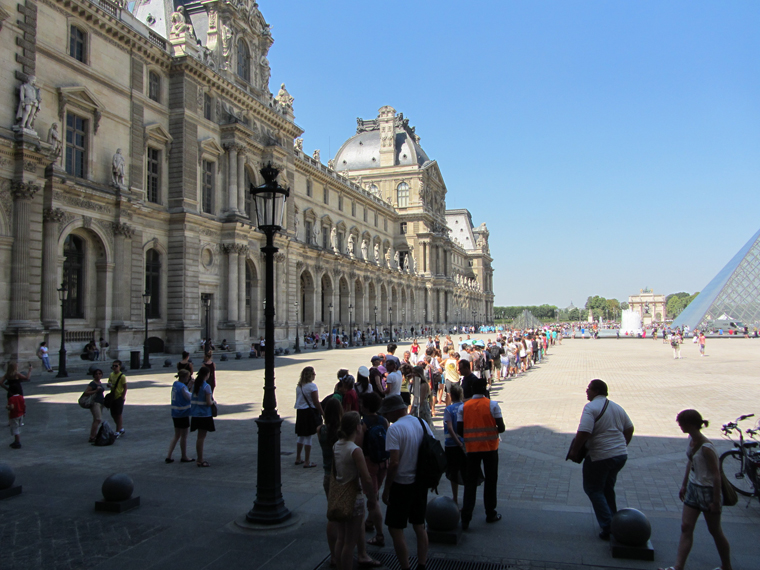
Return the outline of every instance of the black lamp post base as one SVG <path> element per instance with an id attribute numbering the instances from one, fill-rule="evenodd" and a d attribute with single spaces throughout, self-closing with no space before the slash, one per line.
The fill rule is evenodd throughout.
<path id="1" fill-rule="evenodd" d="M 275 414 L 271 417 L 261 416 L 255 420 L 258 426 L 258 437 L 257 496 L 253 507 L 245 517 L 249 523 L 269 525 L 276 525 L 290 518 L 292 514 L 285 506 L 281 490 L 281 465 L 280 461 L 281 443 L 281 427 L 283 420 Z"/>
<path id="2" fill-rule="evenodd" d="M 55 378 L 67 378 L 68 376 L 66 362 L 66 350 L 62 348 L 59 352 L 59 371 Z"/>

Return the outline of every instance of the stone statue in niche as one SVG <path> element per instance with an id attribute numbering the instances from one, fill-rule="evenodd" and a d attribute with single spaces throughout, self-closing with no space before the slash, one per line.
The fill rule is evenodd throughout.
<path id="1" fill-rule="evenodd" d="M 408 252 L 404 259 L 404 269 L 406 272 L 410 272 L 410 258 L 411 256 Z"/>
<path id="2" fill-rule="evenodd" d="M 284 83 L 282 83 L 278 94 L 275 99 L 279 105 L 283 108 L 292 110 L 293 106 L 294 99 L 289 93 L 286 89 Z"/>
<path id="3" fill-rule="evenodd" d="M 118 188 L 123 188 L 125 179 L 125 159 L 121 152 L 121 148 L 118 148 L 112 159 L 112 185 Z"/>
<path id="4" fill-rule="evenodd" d="M 294 231 L 294 236 L 296 241 L 298 241 L 298 232 L 299 220 L 298 211 L 296 208 L 294 215 L 294 227 L 293 225 Z"/>
<path id="5" fill-rule="evenodd" d="M 268 89 L 269 82 L 271 74 L 271 70 L 268 59 L 265 55 L 262 55 L 260 59 L 260 66 L 262 70 L 261 72 L 262 84 L 261 88 L 266 92 Z"/>
<path id="6" fill-rule="evenodd" d="M 169 34 L 170 39 L 178 39 L 184 37 L 186 34 L 192 37 L 195 37 L 193 26 L 187 23 L 184 13 L 184 6 L 179 6 L 177 10 L 171 14 L 171 26 Z"/>
<path id="7" fill-rule="evenodd" d="M 365 238 L 362 242 L 361 247 L 362 260 L 368 261 L 368 242 Z"/>
<path id="8" fill-rule="evenodd" d="M 317 161 L 317 162 L 321 162 L 320 157 L 320 149 L 317 149 L 313 151 L 313 156 L 312 154 L 313 159 Z"/>
<path id="9" fill-rule="evenodd" d="M 34 130 L 34 122 L 41 106 L 41 93 L 36 84 L 36 76 L 30 75 L 25 83 L 19 86 L 19 102 L 16 115 L 17 127 L 21 129 Z"/>
<path id="10" fill-rule="evenodd" d="M 318 246 L 318 237 L 320 232 L 319 229 L 319 225 L 315 224 L 312 230 L 312 241 L 313 245 Z"/>
<path id="11" fill-rule="evenodd" d="M 384 266 L 390 268 L 391 268 L 391 249 L 390 247 L 386 250 L 385 255 L 385 262 Z"/>
<path id="12" fill-rule="evenodd" d="M 221 35 L 222 37 L 222 52 L 223 60 L 222 69 L 228 69 L 230 63 L 232 52 L 232 42 L 233 32 L 231 28 L 224 23 L 223 22 Z"/>
<path id="13" fill-rule="evenodd" d="M 377 242 L 374 247 L 374 260 L 379 266 L 380 262 L 380 254 L 379 245 Z"/>
<path id="14" fill-rule="evenodd" d="M 63 148 L 62 141 L 59 130 L 58 123 L 54 122 L 51 126 L 48 132 L 48 137 L 47 141 L 51 146 L 51 150 L 52 156 L 56 159 L 61 156 Z"/>
<path id="15" fill-rule="evenodd" d="M 347 246 L 349 256 L 353 259 L 355 257 L 354 252 L 355 242 L 355 238 L 353 234 L 351 234 L 348 239 Z"/>
<path id="16" fill-rule="evenodd" d="M 303 152 L 303 138 L 296 138 L 294 144 L 294 149 L 298 151 Z"/>
<path id="17" fill-rule="evenodd" d="M 394 255 L 394 268 L 401 269 L 400 254 L 397 250 Z"/>
<path id="18" fill-rule="evenodd" d="M 337 243 L 337 231 L 335 227 L 332 227 L 330 234 L 330 244 L 333 251 L 337 253 L 338 252 Z"/>

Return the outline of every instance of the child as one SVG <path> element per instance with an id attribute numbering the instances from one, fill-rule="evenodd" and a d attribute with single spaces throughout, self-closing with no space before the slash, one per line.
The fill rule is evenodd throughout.
<path id="1" fill-rule="evenodd" d="M 20 436 L 20 428 L 23 423 L 23 417 L 25 413 L 25 403 L 23 395 L 19 394 L 14 394 L 8 398 L 7 408 L 9 416 L 9 424 L 11 429 L 11 433 L 14 437 L 14 442 L 10 444 L 10 447 L 14 449 L 21 449 Z"/>

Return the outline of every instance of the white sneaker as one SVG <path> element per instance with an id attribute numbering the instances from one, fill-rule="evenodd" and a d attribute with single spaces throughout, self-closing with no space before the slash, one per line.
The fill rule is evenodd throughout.
<path id="1" fill-rule="evenodd" d="M 126 430 L 122 429 L 117 432 L 116 433 L 117 438 L 125 435 L 125 431 Z"/>

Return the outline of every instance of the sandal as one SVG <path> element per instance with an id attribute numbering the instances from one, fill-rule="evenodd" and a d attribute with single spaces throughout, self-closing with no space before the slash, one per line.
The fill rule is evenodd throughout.
<path id="1" fill-rule="evenodd" d="M 313 462 L 306 464 L 303 465 L 303 468 L 309 469 L 307 468 L 313 468 L 317 467 L 317 464 Z"/>
<path id="2" fill-rule="evenodd" d="M 300 465 L 304 463 L 304 461 L 302 460 L 296 460 L 294 464 L 296 465 Z"/>
<path id="3" fill-rule="evenodd" d="M 196 463 L 198 467 L 210 467 L 210 464 L 206 461 L 202 461 L 204 462 L 198 462 Z"/>
<path id="4" fill-rule="evenodd" d="M 188 463 L 197 461 L 193 458 L 188 458 L 190 459 L 183 459 L 179 460 L 183 463 Z"/>
<path id="5" fill-rule="evenodd" d="M 385 545 L 384 535 L 377 535 L 367 541 L 367 544 L 370 545 L 380 547 L 384 547 Z"/>
<path id="6" fill-rule="evenodd" d="M 165 458 L 165 463 L 168 464 L 173 463 L 174 461 L 174 459 L 170 458 Z"/>

